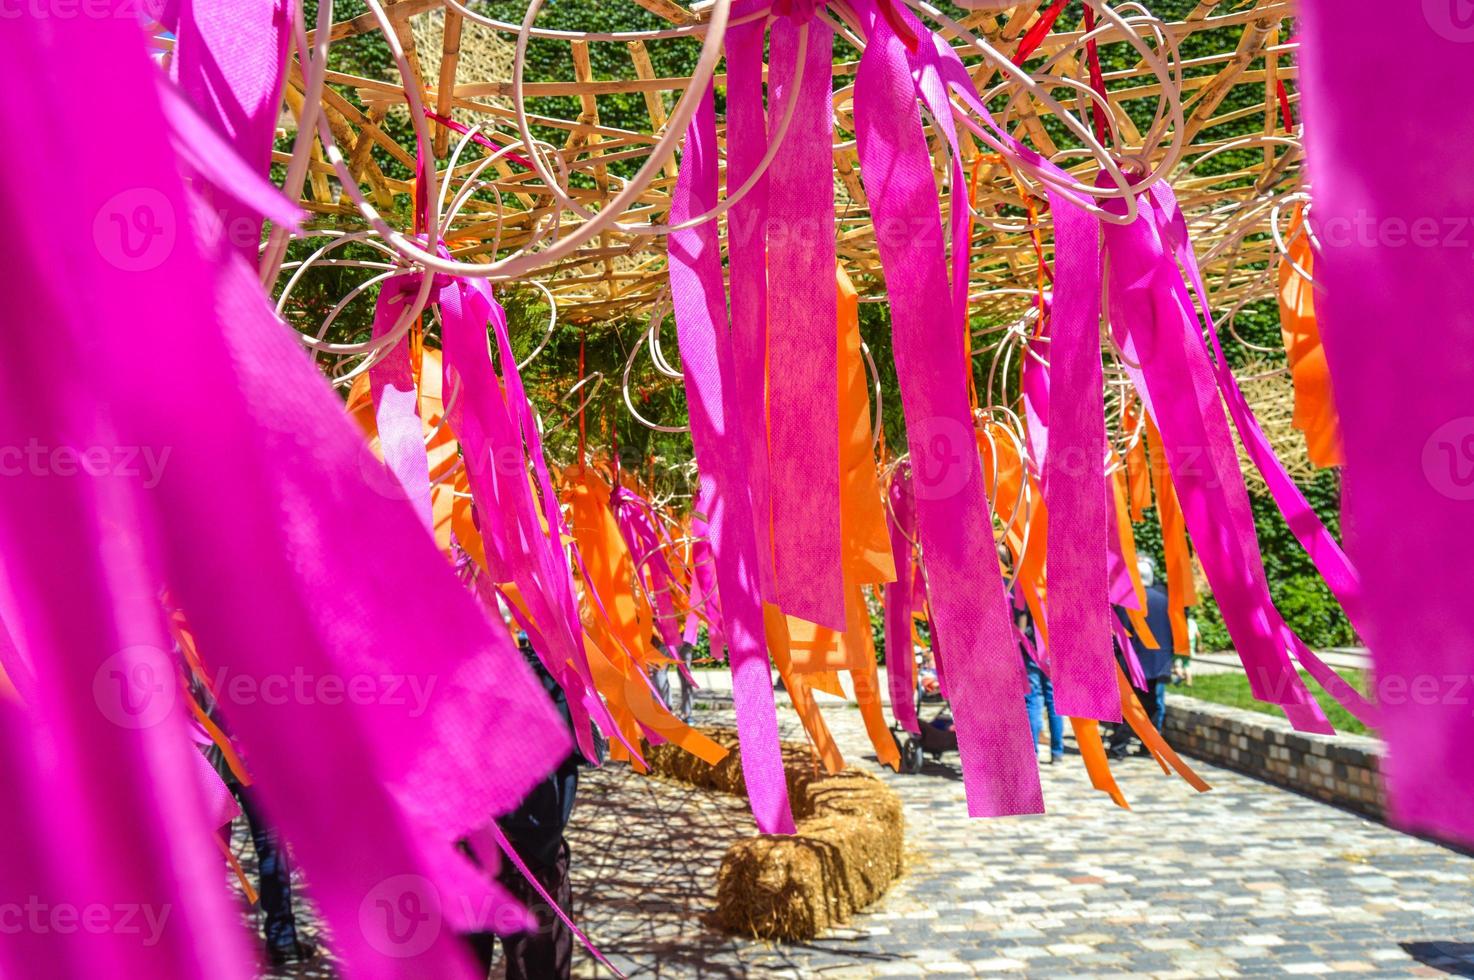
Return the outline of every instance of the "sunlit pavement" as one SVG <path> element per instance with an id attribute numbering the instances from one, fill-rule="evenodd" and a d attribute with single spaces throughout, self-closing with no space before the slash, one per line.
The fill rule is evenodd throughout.
<path id="1" fill-rule="evenodd" d="M 598 947 L 628 974 L 641 977 L 1138 976 L 1174 977 L 1307 974 L 1474 975 L 1474 859 L 1224 769 L 1192 763 L 1214 788 L 1201 795 L 1141 757 L 1114 765 L 1133 810 L 1121 811 L 1090 786 L 1071 742 L 1064 763 L 1043 768 L 1046 816 L 969 821 L 954 754 L 917 775 L 896 775 L 876 765 L 854 708 L 829 707 L 825 712 L 850 763 L 879 774 L 903 797 L 907 821 L 908 873 L 881 903 L 842 931 L 808 945 L 776 947 L 721 935 L 705 924 L 721 854 L 732 836 L 753 832 L 742 802 L 615 770 L 586 774 L 571 832 L 577 913 Z M 781 713 L 788 736 L 801 739 L 795 716 L 785 708 Z M 582 956 L 577 974 L 597 976 L 601 969 Z M 714 711 L 708 720 L 731 724 L 730 712 Z"/>

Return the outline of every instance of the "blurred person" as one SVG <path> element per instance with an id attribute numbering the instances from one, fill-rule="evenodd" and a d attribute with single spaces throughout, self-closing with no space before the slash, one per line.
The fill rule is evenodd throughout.
<path id="1" fill-rule="evenodd" d="M 511 847 L 559 908 L 571 915 L 570 849 L 565 836 L 576 794 L 579 768 L 584 761 L 576 747 L 562 763 L 531 789 L 516 809 L 496 820 Z M 566 980 L 571 974 L 573 936 L 570 928 L 506 856 L 502 856 L 496 880 L 512 897 L 534 914 L 536 930 L 497 937 L 491 932 L 468 933 L 465 938 L 481 966 L 490 973 L 498 938 L 506 961 L 506 980 Z M 559 711 L 571 733 L 572 725 L 566 695 L 535 654 L 524 631 L 517 631 L 519 649 Z"/>
<path id="2" fill-rule="evenodd" d="M 1192 612 L 1188 610 L 1186 617 L 1188 648 L 1187 653 L 1174 653 L 1174 665 L 1171 683 L 1192 686 L 1192 659 L 1196 657 L 1199 652 L 1201 640 L 1199 624 Z"/>
<path id="3" fill-rule="evenodd" d="M 1038 643 L 1032 617 L 1016 587 L 1008 600 L 1014 609 L 1014 624 L 1028 682 L 1028 688 L 1025 697 L 1032 739 L 1040 763 L 1053 764 L 1060 761 L 1064 756 L 1063 721 L 1055 706 L 1052 682 L 1037 660 Z M 996 550 L 1006 587 L 1012 575 L 1012 554 L 1005 545 L 1000 544 Z M 1047 747 L 1039 746 L 1039 740 L 1047 717 L 1050 743 Z"/>
<path id="4" fill-rule="evenodd" d="M 694 708 L 695 685 L 690 678 L 689 672 L 695 649 L 693 644 L 681 642 L 672 654 L 657 636 L 652 636 L 652 643 L 659 652 L 678 663 L 671 665 L 663 665 L 649 668 L 649 675 L 654 689 L 662 704 L 684 723 L 690 723 Z M 680 690 L 678 700 L 673 703 L 670 676 L 672 669 L 676 675 Z"/>
<path id="5" fill-rule="evenodd" d="M 1160 732 L 1165 719 L 1167 686 L 1172 673 L 1174 657 L 1173 640 L 1167 590 L 1156 580 L 1154 563 L 1144 556 L 1137 564 L 1146 599 L 1145 620 L 1147 628 L 1159 645 L 1154 649 L 1148 646 L 1132 625 L 1124 609 L 1117 607 L 1116 613 L 1126 627 L 1132 648 L 1142 669 L 1145 688 L 1132 688 L 1154 727 Z M 1134 735 L 1129 725 L 1124 722 L 1115 727 L 1110 738 L 1110 754 L 1115 758 L 1124 758 Z M 1140 754 L 1150 754 L 1143 743 L 1139 748 Z"/>
<path id="6" fill-rule="evenodd" d="M 1037 642 L 1032 617 L 1025 607 L 1016 611 L 1015 623 L 1019 636 L 1019 646 L 1028 680 L 1029 688 L 1026 697 L 1032 740 L 1037 749 L 1039 762 L 1051 764 L 1059 762 L 1064 756 L 1063 721 L 1055 707 L 1052 682 L 1031 653 L 1029 648 Z M 1039 745 L 1039 741 L 1047 717 L 1050 743 L 1047 748 Z"/>

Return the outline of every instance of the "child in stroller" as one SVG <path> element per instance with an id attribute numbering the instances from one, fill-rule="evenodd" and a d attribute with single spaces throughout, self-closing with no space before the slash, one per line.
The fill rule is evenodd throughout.
<path id="1" fill-rule="evenodd" d="M 916 689 L 916 701 L 920 735 L 893 730 L 901 756 L 901 772 L 913 774 L 921 772 L 927 754 L 938 762 L 944 753 L 957 751 L 957 737 L 950 708 L 941 695 L 934 658 L 931 650 L 918 645 L 915 650 L 918 667 L 918 683 Z M 942 704 L 941 708 L 929 721 L 920 718 L 924 705 L 933 703 Z"/>

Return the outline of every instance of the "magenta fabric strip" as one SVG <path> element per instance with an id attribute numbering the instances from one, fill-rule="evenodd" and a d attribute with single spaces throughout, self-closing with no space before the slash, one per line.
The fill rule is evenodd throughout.
<path id="1" fill-rule="evenodd" d="M 56 444 L 152 447 L 169 455 L 154 477 L 73 481 L 62 504 L 56 480 L 33 482 L 48 499 L 33 508 L 17 497 L 3 512 L 7 582 L 28 582 L 17 643 L 51 662 L 38 685 L 72 701 L 70 714 L 51 713 L 51 737 L 66 748 L 85 746 L 98 767 L 73 770 L 87 785 L 68 824 L 46 825 L 78 886 L 68 897 L 122 898 L 137 881 L 133 901 L 172 900 L 193 951 L 171 944 L 138 953 L 121 953 L 129 936 L 104 936 L 101 975 L 242 976 L 250 959 L 215 923 L 235 919 L 219 885 L 219 862 L 174 815 L 193 812 L 168 779 L 113 751 L 93 682 L 110 654 L 132 709 L 178 694 L 172 673 L 135 648 L 160 643 L 158 596 L 164 585 L 187 616 L 211 670 L 256 680 L 256 690 L 304 676 L 313 684 L 308 695 L 246 698 L 226 686 L 221 708 L 241 742 L 267 807 L 306 870 L 346 970 L 360 976 L 470 976 L 468 958 L 449 928 L 461 899 L 480 902 L 494 893 L 453 850 L 453 842 L 514 805 L 568 750 L 560 721 L 503 630 L 494 630 L 402 500 L 381 496 L 365 474 L 381 467 L 290 330 L 275 318 L 248 261 L 227 243 L 197 236 L 200 205 L 188 197 L 159 102 L 157 69 L 135 24 L 106 19 L 18 21 L 0 36 L 0 65 L 14 88 L 35 77 L 51 80 L 32 100 L 8 100 L 0 109 L 6 131 L 30 133 L 26 154 L 12 154 L 0 187 L 13 232 L 1 246 L 9 291 L 25 299 L 15 314 L 14 358 L 4 391 L 11 426 L 63 414 L 72 430 L 37 433 Z M 377 900 L 397 909 L 407 881 L 446 898 L 432 931 L 413 931 L 417 945 L 398 944 Z M 180 727 L 165 720 L 141 738 L 154 765 L 189 772 L 152 731 L 191 752 Z M 47 122 L 106 91 L 110 107 L 80 129 Z M 100 141 L 112 152 L 105 168 L 82 164 Z M 489 748 L 518 740 L 518 759 L 496 759 Z M 48 973 L 69 954 L 54 952 L 27 973 Z M 48 513 L 74 527 L 66 537 L 50 534 Z M 57 225 L 93 231 L 58 244 Z M 368 527 L 374 534 L 372 553 L 350 547 Z M 34 534 L 44 536 L 46 556 L 25 544 Z M 95 824 L 98 812 L 131 825 Z M 57 589 L 48 568 L 69 579 Z"/>
<path id="2" fill-rule="evenodd" d="M 903 463 L 895 472 L 888 491 L 887 521 L 896 578 L 884 585 L 884 632 L 887 676 L 893 716 L 903 729 L 913 734 L 920 733 L 916 710 L 916 668 L 912 637 L 912 578 L 914 524 L 909 467 Z"/>
<path id="3" fill-rule="evenodd" d="M 369 370 L 370 384 L 381 456 L 401 489 L 428 531 L 433 527 L 428 458 L 418 406 L 418 395 L 409 353 L 409 338 L 406 332 L 386 356 Z M 391 331 L 417 290 L 410 277 L 394 277 L 382 283 L 376 302 L 372 334 L 376 339 Z"/>
<path id="4" fill-rule="evenodd" d="M 742 450 L 754 518 L 757 575 L 763 599 L 772 603 L 778 600 L 773 550 L 770 493 L 767 391 L 768 365 L 768 258 L 766 250 L 769 186 L 773 171 L 769 170 L 728 212 L 728 264 L 731 298 L 731 344 L 734 380 L 739 392 L 736 409 L 742 421 Z M 727 186 L 731 192 L 745 185 L 764 157 L 768 142 L 763 93 L 765 21 L 761 18 L 729 28 L 725 39 L 727 71 Z"/>
<path id="5" fill-rule="evenodd" d="M 1356 570 L 1276 456 L 1246 400 L 1224 356 L 1217 330 L 1207 303 L 1207 293 L 1187 232 L 1186 223 L 1169 185 L 1162 181 L 1151 188 L 1162 238 L 1173 252 L 1191 287 L 1215 357 L 1214 368 L 1221 392 L 1244 447 L 1265 481 L 1285 520 L 1354 626 L 1360 630 L 1360 585 Z"/>
<path id="6" fill-rule="evenodd" d="M 1048 529 L 1046 544 L 1047 601 L 1045 611 L 1051 656 L 1055 706 L 1062 715 L 1108 721 L 1121 721 L 1119 692 L 1113 669 L 1111 620 L 1115 619 L 1108 603 L 1107 561 L 1116 522 L 1105 474 L 1107 449 L 1104 417 L 1103 386 L 1100 340 L 1102 266 L 1099 221 L 1051 192 L 1051 212 L 1055 224 L 1054 291 L 1049 309 L 1051 323 L 1049 357 L 1050 389 L 1067 394 L 1049 407 L 1049 450 L 1044 466 Z"/>
<path id="7" fill-rule="evenodd" d="M 505 530 L 507 549 L 499 583 L 513 581 L 537 628 L 542 644 L 533 643 L 539 658 L 566 693 L 576 740 L 585 759 L 597 759 L 589 719 L 639 757 L 639 747 L 628 745 L 594 684 L 574 595 L 571 570 L 562 543 L 566 534 L 557 497 L 552 491 L 507 334 L 505 315 L 484 281 L 453 280 L 439 294 L 443 339 L 443 390 L 461 393 L 447 418 L 459 441 L 482 528 L 500 523 Z M 502 375 L 495 374 L 485 340 L 488 324 L 496 336 Z M 536 491 L 528 478 L 529 460 L 537 481 Z"/>
<path id="8" fill-rule="evenodd" d="M 0 952 L 0 973 L 17 977 L 67 976 L 250 977 L 250 954 L 222 885 L 218 851 L 209 839 L 216 827 L 196 766 L 202 759 L 189 736 L 157 593 L 158 569 L 135 529 L 140 519 L 141 478 L 79 468 L 69 476 L 35 471 L 8 478 L 0 514 L 0 571 L 11 597 L 5 615 L 17 647 L 32 652 L 35 671 L 24 705 L 0 696 L 0 755 L 8 797 L 0 823 L 0 893 L 17 902 L 28 896 L 44 908 L 132 908 L 135 932 L 25 928 L 11 921 Z M 6 446 L 116 447 L 132 441 L 129 427 L 119 428 L 111 405 L 88 406 L 88 379 L 105 368 L 87 355 L 90 332 L 113 328 L 105 302 L 73 296 L 88 279 L 53 266 L 55 254 L 41 249 L 52 220 L 76 221 L 82 215 L 55 210 L 40 194 L 61 193 L 68 162 L 51 154 L 58 141 L 47 141 L 35 155 L 36 168 L 53 168 L 54 187 L 13 163 L 0 183 L 0 199 L 13 223 L 4 245 L 8 356 L 0 370 L 0 436 Z M 18 71 L 39 69 L 14 53 L 0 40 L 0 56 Z M 67 264 L 90 249 L 64 245 Z M 9 128 L 17 116 L 0 108 L 0 118 Z M 72 141 L 68 151 L 81 154 L 85 141 Z"/>
<path id="9" fill-rule="evenodd" d="M 1137 596 L 1130 570 L 1127 566 L 1122 539 L 1118 524 L 1114 491 L 1111 485 L 1113 477 L 1108 477 L 1103 488 L 1104 496 L 1104 506 L 1108 515 L 1107 552 L 1108 599 L 1110 604 L 1141 611 L 1141 604 Z"/>
<path id="10" fill-rule="evenodd" d="M 1279 627 L 1282 621 L 1270 599 L 1247 494 L 1205 344 L 1199 336 L 1187 291 L 1174 257 L 1165 250 L 1150 195 L 1138 196 L 1139 218 L 1128 226 L 1104 223 L 1108 261 L 1111 322 L 1127 354 L 1128 371 L 1161 433 L 1169 467 L 1192 539 L 1256 698 L 1285 706 L 1293 724 L 1308 730 L 1330 732 L 1329 724 L 1292 666 Z"/>
<path id="11" fill-rule="evenodd" d="M 711 510 L 710 492 L 698 485 L 697 504 L 691 516 L 691 532 L 695 538 L 691 547 L 692 584 L 691 607 L 700 610 L 707 623 L 710 656 L 719 660 L 726 659 L 726 645 L 720 597 L 718 592 L 712 531 L 705 515 Z"/>
<path id="12" fill-rule="evenodd" d="M 929 636 L 934 666 L 937 673 L 938 690 L 944 700 L 950 700 L 947 668 L 941 634 L 934 617 L 929 622 Z M 921 606 L 929 610 L 929 603 L 927 599 L 927 582 L 923 567 L 918 563 L 917 568 L 919 574 L 916 579 L 916 594 L 919 598 Z"/>
<path id="13" fill-rule="evenodd" d="M 31 703 L 35 697 L 35 674 L 30 658 L 16 645 L 9 624 L 16 620 L 11 604 L 11 598 L 5 593 L 3 582 L 0 582 L 0 669 L 15 690 L 22 702 Z"/>
<path id="14" fill-rule="evenodd" d="M 1129 681 L 1136 690 L 1145 690 L 1146 684 L 1144 673 L 1134 647 L 1131 642 L 1131 633 L 1123 622 L 1119 618 L 1112 616 L 1112 625 L 1116 643 L 1121 653 Z"/>
<path id="15" fill-rule="evenodd" d="M 1207 293 L 1188 237 L 1186 223 L 1169 185 L 1159 184 L 1151 188 L 1161 237 L 1171 248 L 1192 289 L 1215 356 L 1213 366 L 1219 389 L 1245 449 L 1261 474 L 1285 520 L 1354 626 L 1360 629 L 1360 582 L 1348 559 L 1275 454 L 1225 359 L 1206 299 Z M 1367 699 L 1314 654 L 1286 624 L 1280 624 L 1297 658 L 1336 701 L 1365 723 L 1375 716 L 1375 710 Z"/>
<path id="16" fill-rule="evenodd" d="M 832 30 L 820 20 L 810 19 L 801 26 L 789 17 L 777 17 L 771 28 L 770 102 L 775 120 L 787 103 L 800 67 L 798 47 L 801 35 L 807 36 L 794 112 L 788 130 L 769 172 L 770 187 L 783 189 L 768 199 L 768 300 L 769 468 L 777 600 L 785 613 L 840 631 L 846 627 L 840 517 L 840 478 L 837 314 L 833 156 L 831 88 Z"/>
<path id="17" fill-rule="evenodd" d="M 742 419 L 738 412 L 717 224 L 712 220 L 669 236 L 669 272 L 688 399 L 692 440 L 702 483 L 701 500 L 707 515 L 731 667 L 743 771 L 755 819 L 761 832 L 790 834 L 795 831 L 783 769 L 761 603 L 756 575 L 756 545 L 750 499 L 743 481 Z M 674 224 L 704 213 L 716 205 L 718 161 L 713 94 L 709 84 L 688 129 L 669 216 Z"/>
<path id="18" fill-rule="evenodd" d="M 647 500 L 628 488 L 617 483 L 611 488 L 610 506 L 623 539 L 631 554 L 639 586 L 645 590 L 650 600 L 657 632 L 668 653 L 673 655 L 682 640 L 674 599 L 675 578 L 665 552 L 671 541 L 660 528 L 658 519 Z M 684 672 L 686 668 L 682 662 L 680 669 Z"/>
<path id="19" fill-rule="evenodd" d="M 569 912 L 563 909 L 521 858 L 498 825 L 493 823 L 488 825 L 483 834 L 503 856 L 509 859 L 526 881 L 531 885 L 543 902 L 562 922 L 597 961 L 608 969 L 620 980 L 626 980 L 626 975 L 613 965 L 571 918 Z"/>
<path id="20" fill-rule="evenodd" d="M 1389 10 L 1365 0 L 1309 0 L 1301 5 L 1301 76 L 1315 227 L 1324 246 L 1316 257 L 1317 300 L 1345 450 L 1343 518 L 1347 551 L 1361 574 L 1364 629 L 1380 691 L 1408 693 L 1380 698 L 1381 733 L 1388 747 L 1383 764 L 1391 817 L 1399 826 L 1474 845 L 1474 717 L 1463 694 L 1474 667 L 1474 607 L 1467 595 L 1474 573 L 1474 264 L 1470 224 L 1474 201 L 1468 161 L 1474 142 L 1474 108 L 1467 99 L 1472 29 L 1456 4 L 1421 4 Z M 1396 72 L 1368 72 L 1368 66 L 1387 64 L 1389 35 L 1396 35 Z M 1373 15 L 1389 29 L 1365 30 Z"/>
<path id="21" fill-rule="evenodd" d="M 1050 379 L 1047 365 L 1048 351 L 1048 322 L 1046 318 L 1040 341 L 1030 340 L 1030 346 L 1040 357 L 1024 356 L 1022 374 L 1025 433 L 1031 463 L 1031 475 L 1043 483 L 1045 466 L 1048 458 L 1048 421 L 1050 398 Z"/>
<path id="22" fill-rule="evenodd" d="M 1042 811 L 1043 803 L 1024 704 L 1025 680 L 997 562 L 978 559 L 995 551 L 967 394 L 966 371 L 961 341 L 965 312 L 949 300 L 939 315 L 941 297 L 953 297 L 943 248 L 940 208 L 906 48 L 870 0 L 854 5 L 864 19 L 868 42 L 857 73 L 855 96 L 856 129 L 862 172 L 877 228 L 906 228 L 905 234 L 878 234 L 877 240 L 892 304 L 895 356 L 907 422 L 916 500 L 918 533 L 932 590 L 930 596 L 936 630 L 945 641 L 948 694 L 953 701 L 970 816 L 990 816 Z"/>
<path id="23" fill-rule="evenodd" d="M 202 209 L 194 220 L 198 226 L 195 234 L 204 241 L 219 242 L 235 247 L 241 239 L 250 240 L 251 228 L 260 228 L 262 216 L 293 232 L 298 232 L 301 213 L 297 205 L 287 199 L 265 174 L 254 170 L 242 159 L 233 145 L 222 138 L 211 121 L 207 121 L 179 90 L 159 77 L 157 87 L 172 146 L 177 155 L 180 169 L 190 173 L 217 194 L 217 198 L 242 210 L 234 212 L 221 203 L 216 209 Z M 134 227 L 140 238 L 156 228 Z M 256 246 L 252 245 L 250 250 L 254 256 Z"/>
<path id="24" fill-rule="evenodd" d="M 180 0 L 171 72 L 180 89 L 200 112 L 230 143 L 252 172 L 263 175 L 269 170 L 274 135 L 282 103 L 288 43 L 294 19 L 294 0 Z M 210 188 L 205 199 L 215 209 L 228 244 L 254 265 L 258 260 L 262 222 L 260 215 Z M 218 179 L 209 165 L 199 171 L 207 180 Z"/>

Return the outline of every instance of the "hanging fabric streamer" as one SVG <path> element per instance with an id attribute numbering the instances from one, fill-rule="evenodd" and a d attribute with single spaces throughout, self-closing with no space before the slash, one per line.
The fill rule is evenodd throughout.
<path id="1" fill-rule="evenodd" d="M 1173 484 L 1166 450 L 1155 423 L 1147 418 L 1145 443 L 1149 448 L 1151 473 L 1155 489 L 1154 494 L 1162 540 L 1164 564 L 1163 577 L 1167 585 L 1169 618 L 1172 630 L 1172 636 L 1157 638 L 1159 642 L 1170 642 L 1174 651 L 1189 649 L 1186 609 L 1197 601 L 1192 575 L 1192 562 L 1182 507 Z"/>
<path id="2" fill-rule="evenodd" d="M 170 71 L 181 92 L 233 148 L 253 174 L 268 173 L 286 78 L 286 59 L 295 11 L 295 0 L 244 0 L 222 4 L 208 0 L 182 0 L 162 5 L 162 18 L 176 36 Z M 257 263 L 263 223 L 260 213 L 234 199 L 231 186 L 210 183 L 202 193 L 215 226 L 207 232 L 218 235 L 253 266 Z M 213 167 L 203 175 L 207 181 L 219 179 Z"/>
<path id="3" fill-rule="evenodd" d="M 1186 277 L 1181 296 L 1185 300 L 1188 285 L 1197 303 L 1194 320 L 1202 319 L 1213 356 L 1212 363 L 1218 386 L 1243 446 L 1263 479 L 1284 519 L 1354 626 L 1360 620 L 1360 585 L 1357 574 L 1341 548 L 1277 458 L 1243 394 L 1221 348 L 1217 328 L 1208 305 L 1207 293 L 1187 232 L 1186 222 L 1167 183 L 1159 183 L 1150 190 L 1155 207 L 1150 213 L 1159 226 L 1162 241 Z"/>
<path id="4" fill-rule="evenodd" d="M 768 399 L 772 522 L 778 605 L 788 614 L 834 629 L 846 628 L 846 604 L 841 548 L 839 405 L 837 349 L 835 343 L 836 293 L 822 285 L 833 277 L 835 266 L 831 83 L 833 33 L 826 23 L 812 16 L 814 5 L 794 4 L 808 11 L 775 18 L 771 33 L 770 104 L 775 118 L 793 96 L 794 106 L 787 133 L 769 171 L 770 186 L 783 189 L 768 199 Z"/>
<path id="5" fill-rule="evenodd" d="M 894 472 L 889 491 L 888 522 L 896 579 L 884 586 L 884 612 L 886 667 L 893 715 L 904 730 L 914 735 L 920 733 L 915 704 L 916 670 L 912 639 L 913 603 L 911 588 L 913 580 L 914 536 L 913 500 L 911 494 L 909 464 L 903 464 Z"/>
<path id="6" fill-rule="evenodd" d="M 562 498 L 569 505 L 580 570 L 586 585 L 585 631 L 591 642 L 590 660 L 602 693 L 646 733 L 653 733 L 714 765 L 728 754 L 725 749 L 673 716 L 656 698 L 646 679 L 646 672 L 669 661 L 652 646 L 653 611 L 632 586 L 636 569 L 609 504 L 612 489 L 592 467 L 577 467 Z M 597 678 L 601 669 L 609 674 L 607 681 Z"/>
<path id="7" fill-rule="evenodd" d="M 1294 668 L 1278 628 L 1282 618 L 1271 603 L 1247 494 L 1208 354 L 1193 316 L 1191 301 L 1169 244 L 1161 238 L 1162 221 L 1153 218 L 1154 198 L 1144 193 L 1138 197 L 1139 218 L 1128 225 L 1105 223 L 1111 323 L 1125 355 L 1126 368 L 1162 438 L 1162 455 L 1183 508 L 1186 527 L 1199 547 L 1198 553 L 1256 698 L 1281 705 L 1296 728 L 1330 734 L 1331 727 Z M 1158 482 L 1159 507 L 1163 484 Z"/>
<path id="8" fill-rule="evenodd" d="M 471 975 L 453 929 L 472 925 L 462 910 L 500 909 L 505 898 L 454 850 L 453 842 L 511 808 L 568 750 L 568 740 L 533 676 L 464 590 L 405 501 L 380 494 L 365 474 L 385 473 L 290 330 L 274 316 L 251 265 L 229 241 L 199 235 L 198 201 L 181 180 L 158 71 L 137 26 L 122 18 L 20 20 L 0 35 L 0 64 L 19 78 L 53 77 L 38 99 L 5 102 L 5 129 L 32 133 L 31 152 L 15 157 L 0 190 L 17 232 L 1 250 L 26 302 L 16 310 L 15 359 L 4 383 L 11 424 L 72 426 L 44 434 L 53 444 L 169 447 L 168 461 L 150 488 L 107 477 L 18 482 L 10 491 L 44 496 L 3 509 L 6 579 L 19 592 L 12 629 L 21 648 L 50 650 L 47 686 L 93 720 L 69 713 L 66 701 L 39 714 L 73 762 L 78 796 L 51 777 L 44 792 L 51 812 L 8 814 L 3 838 L 35 848 L 24 861 L 4 860 L 7 894 L 49 894 L 47 879 L 76 901 L 166 902 L 180 918 L 152 949 L 110 937 L 51 936 L 26 945 L 38 955 L 19 975 L 55 972 L 174 977 L 246 975 L 251 957 L 239 948 L 238 917 L 220 899 L 217 856 L 205 838 L 170 831 L 174 814 L 194 814 L 200 804 L 175 782 L 191 771 L 182 753 L 195 752 L 170 714 L 145 731 L 109 723 L 90 694 L 108 651 L 128 651 L 116 674 L 155 693 L 175 690 L 158 597 L 164 587 L 187 614 L 201 651 L 217 669 L 246 676 L 437 679 L 432 698 L 329 704 L 319 699 L 236 700 L 224 705 L 273 817 L 314 882 L 314 896 L 344 961 L 366 977 L 410 970 L 448 977 Z M 376 886 L 421 881 L 447 928 L 393 959 L 360 911 Z M 113 229 L 142 213 L 168 238 L 145 259 L 103 235 L 78 240 L 46 261 L 17 243 L 41 241 L 54 226 Z M 112 93 L 117 111 L 99 114 L 84 130 L 45 122 L 100 91 Z M 61 862 L 30 823 L 40 817 L 54 834 L 59 812 L 76 814 L 58 835 L 69 851 Z M 492 746 L 523 737 L 524 759 L 498 763 Z M 99 139 L 115 153 L 105 169 L 85 164 Z M 349 546 L 373 528 L 374 563 Z M 112 815 L 103 838 L 87 828 L 99 809 Z M 56 554 L 107 556 L 97 563 L 56 561 Z M 223 158 L 217 174 L 251 171 Z M 227 57 L 218 64 L 227 85 L 235 69 Z M 37 572 L 65 571 L 66 586 Z M 76 429 L 106 418 L 108 431 Z"/>
<path id="9" fill-rule="evenodd" d="M 892 303 L 895 355 L 908 426 L 919 537 L 933 589 L 930 597 L 937 630 L 946 643 L 947 692 L 953 703 L 970 816 L 985 816 L 1042 811 L 1042 799 L 1024 705 L 1025 681 L 997 562 L 976 560 L 994 548 L 967 394 L 967 367 L 961 342 L 966 292 L 966 244 L 954 236 L 953 262 L 964 269 L 961 282 L 949 281 L 938 202 L 907 47 L 872 1 L 856 3 L 869 39 L 857 73 L 855 96 L 856 129 L 862 172 L 877 227 L 906 227 L 913 234 L 877 237 Z M 943 297 L 951 299 L 944 316 L 935 312 Z M 954 210 L 954 229 L 967 218 Z"/>
<path id="10" fill-rule="evenodd" d="M 731 354 L 734 382 L 742 392 L 736 403 L 742 422 L 741 448 L 751 500 L 756 544 L 755 570 L 764 601 L 777 601 L 771 518 L 767 392 L 768 358 L 768 258 L 765 246 L 771 169 L 759 175 L 749 192 L 728 210 Z M 759 167 L 769 142 L 763 96 L 765 21 L 759 18 L 729 27 L 724 39 L 727 67 L 727 179 L 729 190 L 745 186 Z"/>
<path id="11" fill-rule="evenodd" d="M 405 333 L 385 356 L 369 370 L 370 386 L 381 456 L 403 493 L 427 527 L 433 526 L 429 464 L 418 407 L 419 393 L 411 363 L 409 335 Z M 389 279 L 382 284 L 375 306 L 373 337 L 377 339 L 389 334 L 419 289 L 414 277 L 403 276 Z"/>
<path id="12" fill-rule="evenodd" d="M 744 440 L 731 354 L 732 348 L 716 224 L 709 221 L 669 237 L 670 278 L 691 419 L 691 434 L 700 474 L 732 674 L 743 770 L 755 819 L 763 833 L 794 833 L 794 826 L 783 769 L 756 570 L 758 546 L 750 498 L 742 478 Z M 671 221 L 676 224 L 707 212 L 717 204 L 717 154 L 713 93 L 709 85 L 690 124 L 672 202 Z"/>
<path id="13" fill-rule="evenodd" d="M 1380 699 L 1379 711 L 1390 816 L 1398 825 L 1473 845 L 1474 719 L 1463 696 L 1474 650 L 1474 610 L 1465 593 L 1474 573 L 1474 360 L 1474 304 L 1469 217 L 1474 214 L 1474 185 L 1467 180 L 1469 146 L 1474 146 L 1474 113 L 1466 96 L 1471 28 L 1452 3 L 1390 9 L 1366 0 L 1309 0 L 1300 6 L 1307 151 L 1313 199 L 1312 218 L 1324 247 L 1316 257 L 1316 312 L 1320 315 L 1345 454 L 1343 516 L 1348 551 L 1362 577 L 1363 629 L 1380 690 L 1414 692 Z M 1394 22 L 1402 71 L 1370 74 L 1366 66 L 1385 63 L 1387 32 L 1364 29 L 1371 16 Z M 1367 106 L 1396 107 L 1377 116 L 1376 139 L 1368 139 Z M 1415 324 L 1414 338 L 1393 326 Z M 1371 241 L 1360 237 L 1362 227 L 1376 231 Z"/>
<path id="14" fill-rule="evenodd" d="M 1304 433 L 1308 455 L 1314 466 L 1340 466 L 1344 462 L 1328 367 L 1315 312 L 1314 289 L 1307 276 L 1314 274 L 1314 253 L 1304 219 L 1303 209 L 1296 206 L 1287 234 L 1289 242 L 1286 254 L 1280 256 L 1277 274 L 1281 330 L 1294 388 L 1293 426 Z"/>
<path id="15" fill-rule="evenodd" d="M 1044 464 L 1044 493 L 1051 519 L 1045 563 L 1049 597 L 1046 607 L 1055 706 L 1062 715 L 1119 722 L 1119 700 L 1111 679 L 1111 618 L 1107 582 L 1108 537 L 1113 529 L 1106 488 L 1106 440 L 1103 397 L 1097 397 L 1103 386 L 1100 341 L 1101 254 L 1099 222 L 1051 193 L 1051 209 L 1055 222 L 1055 289 L 1050 306 L 1050 388 L 1070 396 L 1055 399 L 1049 408 L 1050 448 Z"/>

